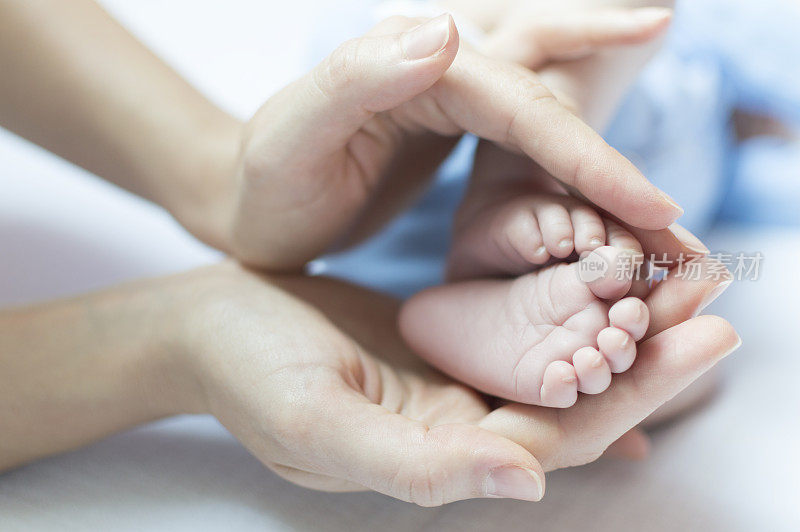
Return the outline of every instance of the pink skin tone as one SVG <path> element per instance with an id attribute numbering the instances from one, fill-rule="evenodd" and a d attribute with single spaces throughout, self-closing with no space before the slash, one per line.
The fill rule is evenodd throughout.
<path id="1" fill-rule="evenodd" d="M 456 219 L 453 244 L 448 263 L 448 278 L 452 281 L 524 275 L 515 281 L 464 281 L 424 292 L 409 300 L 400 317 L 401 330 L 407 342 L 427 360 L 449 374 L 488 393 L 516 401 L 551 407 L 567 408 L 575 403 L 579 393 L 598 394 L 610 387 L 613 373 L 622 373 L 631 367 L 637 355 L 637 343 L 645 334 L 650 317 L 645 303 L 629 295 L 644 297 L 649 291 L 645 283 L 605 278 L 584 283 L 578 275 L 578 264 L 554 264 L 594 251 L 612 263 L 620 253 L 642 254 L 642 243 L 650 250 L 672 251 L 674 247 L 701 254 L 708 252 L 689 234 L 697 249 L 690 247 L 679 227 L 661 234 L 636 232 L 637 237 L 619 224 L 600 215 L 593 207 L 564 194 L 565 190 L 555 185 L 543 169 L 483 144 L 478 151 L 472 183 Z M 499 50 L 519 50 L 519 46 L 503 46 Z M 592 90 L 591 101 L 598 100 L 597 90 Z M 639 65 L 641 61 L 628 60 L 624 64 Z M 597 121 L 604 115 L 588 112 Z M 526 57 L 512 59 L 526 65 Z M 650 53 L 642 50 L 642 60 Z M 594 85 L 580 82 L 577 87 Z"/>
<path id="2" fill-rule="evenodd" d="M 649 311 L 641 300 L 631 297 L 619 300 L 631 289 L 631 252 L 604 245 L 592 254 L 601 257 L 610 265 L 609 274 L 586 283 L 579 275 L 579 263 L 553 265 L 511 281 L 493 280 L 468 281 L 437 287 L 418 294 L 407 302 L 400 315 L 400 329 L 409 345 L 426 360 L 452 376 L 487 393 L 518 402 L 565 409 L 575 403 L 579 393 L 596 394 L 608 389 L 612 374 L 626 371 L 635 362 L 636 342 L 643 338 L 649 325 Z"/>
<path id="3" fill-rule="evenodd" d="M 578 200 L 564 194 L 550 193 L 530 193 L 499 201 L 485 200 L 488 205 L 478 208 L 474 214 L 457 225 L 449 260 L 449 278 L 455 280 L 501 275 L 522 275 L 555 259 L 566 259 L 574 253 L 583 254 L 594 250 L 606 244 L 637 253 L 642 253 L 642 247 L 634 236 L 618 224 L 599 215 L 595 209 Z"/>
<path id="4" fill-rule="evenodd" d="M 575 403 L 578 393 L 599 394 L 609 387 L 613 373 L 625 372 L 636 359 L 636 343 L 644 336 L 650 320 L 646 305 L 636 298 L 619 299 L 632 291 L 633 257 L 641 257 L 641 245 L 630 233 L 617 224 L 601 217 L 593 208 L 565 194 L 541 192 L 494 201 L 490 198 L 457 226 L 450 261 L 450 273 L 453 278 L 474 278 L 501 274 L 516 275 L 541 269 L 514 281 L 477 281 L 457 283 L 429 290 L 412 298 L 402 311 L 400 325 L 407 342 L 426 360 L 454 377 L 491 394 L 524 403 L 565 408 Z M 578 263 L 541 266 L 552 259 L 565 259 L 574 253 L 599 257 L 612 266 L 601 279 L 580 278 Z"/>

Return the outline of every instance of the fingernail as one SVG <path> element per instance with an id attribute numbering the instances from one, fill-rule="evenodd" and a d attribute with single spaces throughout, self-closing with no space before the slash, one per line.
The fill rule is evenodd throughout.
<path id="1" fill-rule="evenodd" d="M 727 353 L 726 353 L 725 357 L 729 356 L 731 354 L 737 350 L 741 347 L 743 342 L 740 336 L 737 333 L 737 342 L 735 346 Z"/>
<path id="2" fill-rule="evenodd" d="M 668 228 L 677 239 L 687 248 L 691 251 L 702 255 L 706 255 L 710 253 L 710 250 L 694 235 L 689 231 L 677 223 L 672 223 Z"/>
<path id="3" fill-rule="evenodd" d="M 733 283 L 733 279 L 729 279 L 718 284 L 704 299 L 697 311 L 695 315 L 699 315 L 702 312 L 722 294 Z"/>
<path id="4" fill-rule="evenodd" d="M 451 21 L 452 20 L 449 14 L 443 14 L 405 33 L 401 38 L 401 45 L 406 59 L 411 61 L 424 59 L 432 56 L 444 49 L 450 39 Z"/>
<path id="5" fill-rule="evenodd" d="M 634 15 L 638 21 L 645 24 L 659 22 L 671 18 L 673 13 L 672 9 L 660 7 L 647 7 L 645 8 L 641 8 L 636 10 Z"/>
<path id="6" fill-rule="evenodd" d="M 684 210 L 674 199 L 664 192 L 660 191 L 663 199 L 667 203 L 673 208 L 674 212 L 673 217 L 673 221 L 679 218 L 684 215 Z"/>
<path id="7" fill-rule="evenodd" d="M 507 498 L 531 501 L 540 501 L 543 495 L 543 482 L 540 476 L 532 470 L 520 467 L 509 466 L 495 469 L 490 474 L 486 482 L 486 495 L 492 497 Z"/>
<path id="8" fill-rule="evenodd" d="M 736 333 L 737 339 L 737 341 L 735 345 L 721 356 L 720 359 L 721 360 L 729 356 L 739 349 L 742 345 L 742 341 L 741 336 L 737 335 Z"/>

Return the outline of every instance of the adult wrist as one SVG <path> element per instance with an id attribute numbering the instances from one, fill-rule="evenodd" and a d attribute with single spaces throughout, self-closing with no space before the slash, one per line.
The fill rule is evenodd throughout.
<path id="1" fill-rule="evenodd" d="M 159 201 L 189 232 L 208 245 L 226 252 L 230 252 L 230 233 L 236 206 L 238 189 L 236 170 L 241 150 L 242 123 L 227 115 L 215 117 L 213 121 L 201 124 L 181 142 L 180 156 L 176 159 L 170 172 L 174 179 L 164 186 Z"/>
<path id="2" fill-rule="evenodd" d="M 278 306 L 280 302 L 271 298 L 283 293 L 233 260 L 152 281 L 148 291 L 146 306 L 153 310 L 150 319 L 155 323 L 145 386 L 152 401 L 152 411 L 162 416 L 185 414 L 215 414 L 215 400 L 226 385 L 225 353 L 256 352 L 261 348 L 259 330 L 269 326 L 254 312 L 246 311 L 253 300 L 269 301 Z M 252 318 L 253 324 L 246 324 Z"/>
<path id="3" fill-rule="evenodd" d="M 165 417 L 184 414 L 204 414 L 211 413 L 203 377 L 206 360 L 199 337 L 207 331 L 208 324 L 204 319 L 210 293 L 218 291 L 215 286 L 228 281 L 226 276 L 218 274 L 218 270 L 226 265 L 219 265 L 181 273 L 173 276 L 145 281 L 149 285 L 140 294 L 141 299 L 136 304 L 143 314 L 147 314 L 151 332 L 144 356 L 142 386 L 142 399 L 154 417 Z"/>

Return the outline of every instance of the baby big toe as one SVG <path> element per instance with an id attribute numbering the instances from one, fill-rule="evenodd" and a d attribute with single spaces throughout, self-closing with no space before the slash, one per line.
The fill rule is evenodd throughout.
<path id="1" fill-rule="evenodd" d="M 579 254 L 592 251 L 604 245 L 606 241 L 606 231 L 602 220 L 596 211 L 588 206 L 581 205 L 571 209 L 570 213 L 575 235 L 575 251 Z"/>
<path id="2" fill-rule="evenodd" d="M 528 209 L 520 208 L 513 212 L 509 213 L 507 218 L 498 226 L 498 232 L 494 238 L 498 248 L 503 249 L 504 243 L 508 243 L 513 249 L 512 254 L 523 258 L 526 262 L 538 265 L 543 264 L 549 260 L 550 256 L 544 244 L 540 228 L 534 214 Z M 516 270 L 509 273 L 518 273 Z"/>
<path id="3" fill-rule="evenodd" d="M 581 277 L 587 284 L 592 293 L 600 299 L 611 300 L 622 298 L 630 289 L 633 278 L 633 259 L 630 253 L 608 246 L 603 246 L 582 257 L 578 266 Z"/>
<path id="4" fill-rule="evenodd" d="M 606 361 L 612 373 L 621 373 L 628 370 L 632 365 L 636 357 L 636 344 L 632 337 L 625 331 L 614 327 L 609 327 L 602 330 L 598 335 L 597 341 L 600 352 Z"/>
<path id="5" fill-rule="evenodd" d="M 571 219 L 567 210 L 563 206 L 555 204 L 549 204 L 539 208 L 536 213 L 546 249 L 554 257 L 563 259 L 571 255 L 574 250 L 574 233 Z"/>
<path id="6" fill-rule="evenodd" d="M 649 310 L 647 306 L 641 299 L 633 297 L 628 297 L 614 304 L 609 311 L 609 321 L 611 326 L 625 331 L 632 337 L 634 341 L 638 341 L 643 338 L 649 326 Z"/>
<path id="7" fill-rule="evenodd" d="M 577 351 L 573 356 L 573 364 L 578 380 L 578 391 L 587 394 L 597 394 L 606 390 L 611 383 L 612 375 L 611 370 L 605 358 L 598 350 L 591 347 L 584 347 Z"/>
<path id="8" fill-rule="evenodd" d="M 540 395 L 542 406 L 557 408 L 567 408 L 573 405 L 577 401 L 578 381 L 575 369 L 571 364 L 563 361 L 556 361 L 549 364 L 545 370 Z"/>

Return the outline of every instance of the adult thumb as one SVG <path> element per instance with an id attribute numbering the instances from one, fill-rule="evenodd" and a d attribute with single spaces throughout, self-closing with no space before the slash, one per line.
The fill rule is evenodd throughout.
<path id="1" fill-rule="evenodd" d="M 323 474 L 347 480 L 393 497 L 423 506 L 436 506 L 455 501 L 474 498 L 509 498 L 532 501 L 539 501 L 544 493 L 544 473 L 537 459 L 519 445 L 503 437 L 473 425 L 453 424 L 430 426 L 389 411 L 355 393 L 350 392 L 337 398 L 326 414 L 315 426 L 327 436 L 315 449 L 328 459 Z"/>
<path id="2" fill-rule="evenodd" d="M 459 45 L 458 33 L 451 15 L 445 14 L 417 25 L 408 18 L 401 25 L 397 19 L 386 19 L 365 36 L 345 42 L 310 72 L 272 98 L 259 113 L 264 116 L 266 128 L 279 134 L 281 145 L 302 150 L 312 147 L 317 153 L 336 150 L 344 146 L 361 127 L 377 113 L 388 111 L 424 92 L 436 83 L 455 59 Z M 407 31 L 397 31 L 398 27 Z"/>

